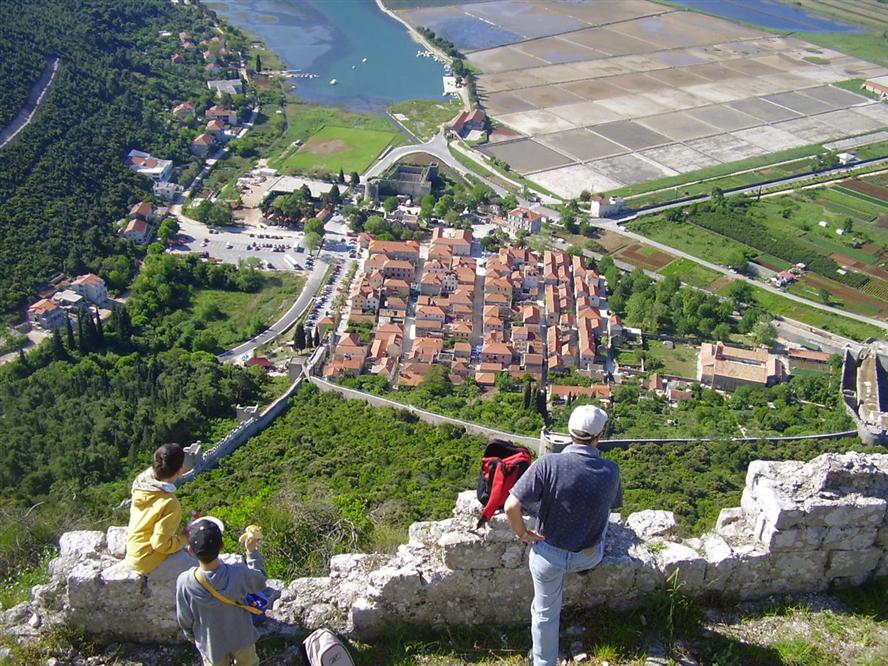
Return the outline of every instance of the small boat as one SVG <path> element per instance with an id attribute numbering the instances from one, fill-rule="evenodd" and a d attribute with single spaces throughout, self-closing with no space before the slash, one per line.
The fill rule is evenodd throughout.
<path id="1" fill-rule="evenodd" d="M 337 84 L 337 80 L 335 78 L 330 80 L 330 85 L 335 85 Z"/>
<path id="2" fill-rule="evenodd" d="M 351 67 L 352 69 L 356 69 L 356 65 L 352 65 Z"/>
<path id="3" fill-rule="evenodd" d="M 364 57 L 361 62 L 364 63 L 366 63 L 368 58 Z"/>

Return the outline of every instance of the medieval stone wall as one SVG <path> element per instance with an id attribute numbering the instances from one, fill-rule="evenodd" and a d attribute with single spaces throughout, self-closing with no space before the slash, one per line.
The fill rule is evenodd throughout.
<path id="1" fill-rule="evenodd" d="M 722 509 L 714 531 L 685 541 L 675 536 L 675 519 L 669 511 L 642 511 L 623 518 L 613 513 L 608 527 L 606 553 L 600 565 L 585 576 L 567 576 L 564 603 L 575 606 L 625 608 L 640 604 L 676 571 L 686 595 L 752 599 L 774 594 L 818 591 L 833 586 L 859 585 L 873 576 L 888 575 L 888 455 L 826 454 L 807 463 L 754 461 L 749 467 L 740 507 Z M 474 528 L 480 507 L 471 491 L 460 494 L 451 518 L 413 524 L 408 539 L 394 555 L 354 554 L 332 557 L 329 576 L 271 583 L 280 594 L 272 609 L 269 630 L 282 632 L 328 626 L 360 638 L 374 638 L 394 626 L 462 626 L 483 622 L 504 624 L 527 621 L 532 588 L 526 565 L 528 548 L 514 538 L 503 515 L 497 515 L 485 528 Z M 124 528 L 114 527 L 104 532 L 74 532 L 61 536 L 59 557 L 50 564 L 51 582 L 34 588 L 32 600 L 6 612 L 1 620 L 12 633 L 32 633 L 49 623 L 67 622 L 93 633 L 147 641 L 176 641 L 174 579 L 147 582 L 122 563 Z"/>

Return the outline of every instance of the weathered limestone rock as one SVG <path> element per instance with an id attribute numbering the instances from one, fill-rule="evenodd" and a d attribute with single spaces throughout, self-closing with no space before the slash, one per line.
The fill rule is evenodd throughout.
<path id="1" fill-rule="evenodd" d="M 828 553 L 821 551 L 811 552 L 789 552 L 774 556 L 772 561 L 770 589 L 775 592 L 803 592 L 818 591 L 827 587 L 827 580 L 824 575 L 828 557 Z"/>
<path id="2" fill-rule="evenodd" d="M 707 563 L 703 584 L 704 589 L 708 592 L 723 592 L 737 564 L 733 550 L 724 539 L 716 534 L 710 534 L 703 537 L 700 551 Z"/>
<path id="3" fill-rule="evenodd" d="M 825 528 L 822 543 L 823 549 L 838 550 L 864 550 L 872 547 L 875 543 L 878 533 L 877 528 L 855 528 L 832 527 Z"/>
<path id="4" fill-rule="evenodd" d="M 696 551 L 681 544 L 666 541 L 662 543 L 662 548 L 655 550 L 654 555 L 659 568 L 667 578 L 676 571 L 684 593 L 693 595 L 703 589 L 707 563 Z"/>
<path id="5" fill-rule="evenodd" d="M 669 511 L 651 510 L 646 510 L 631 514 L 626 521 L 626 525 L 636 533 L 641 539 L 649 539 L 657 537 L 668 537 L 673 535 L 677 525 L 674 513 Z"/>
<path id="6" fill-rule="evenodd" d="M 107 550 L 112 557 L 119 558 L 124 558 L 126 553 L 127 528 L 122 526 L 110 526 L 106 532 L 106 538 Z"/>
<path id="7" fill-rule="evenodd" d="M 443 535 L 438 541 L 438 546 L 442 549 L 444 564 L 451 569 L 491 569 L 499 567 L 506 548 L 503 543 L 487 543 L 480 536 L 470 533 L 451 533 Z"/>
<path id="8" fill-rule="evenodd" d="M 871 548 L 860 551 L 845 551 L 837 550 L 829 552 L 829 559 L 826 574 L 826 578 L 861 578 L 865 580 L 869 577 L 878 565 L 883 553 L 880 549 Z"/>
<path id="9" fill-rule="evenodd" d="M 97 555 L 105 548 L 105 533 L 98 531 L 72 531 L 64 534 L 60 537 L 59 544 L 59 553 L 60 557 L 77 557 Z"/>
<path id="10" fill-rule="evenodd" d="M 805 501 L 805 523 L 810 526 L 839 527 L 851 526 L 864 527 L 879 527 L 884 520 L 888 503 L 885 499 L 878 497 L 870 497 L 853 494 L 845 496 L 833 497 L 815 496 Z"/>

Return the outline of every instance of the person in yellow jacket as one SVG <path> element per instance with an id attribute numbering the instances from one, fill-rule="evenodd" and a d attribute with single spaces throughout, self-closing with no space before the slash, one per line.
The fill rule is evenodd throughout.
<path id="1" fill-rule="evenodd" d="M 175 577 L 180 572 L 196 564 L 196 560 L 187 552 L 188 537 L 182 526 L 182 508 L 174 493 L 176 489 L 174 483 L 184 472 L 185 453 L 179 444 L 164 444 L 154 452 L 151 466 L 137 476 L 132 485 L 132 498 L 126 548 L 126 561 L 134 571 L 152 578 L 167 576 Z"/>

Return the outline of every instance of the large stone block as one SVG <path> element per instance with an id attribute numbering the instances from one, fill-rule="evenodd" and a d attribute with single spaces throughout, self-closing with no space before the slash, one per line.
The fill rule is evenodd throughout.
<path id="1" fill-rule="evenodd" d="M 60 557 L 81 557 L 99 554 L 105 547 L 105 533 L 100 531 L 89 531 L 84 530 L 80 531 L 65 532 L 59 539 L 59 553 Z"/>
<path id="2" fill-rule="evenodd" d="M 836 498 L 813 497 L 805 501 L 804 506 L 806 515 L 804 521 L 806 525 L 817 527 L 880 527 L 885 517 L 888 504 L 885 499 L 858 495 L 848 495 Z"/>
<path id="3" fill-rule="evenodd" d="M 420 576 L 416 570 L 404 568 L 386 567 L 374 571 L 369 575 L 370 585 L 375 589 L 379 590 L 380 597 L 389 602 L 404 604 L 411 602 L 416 596 L 422 584 Z"/>
<path id="4" fill-rule="evenodd" d="M 101 573 L 102 567 L 101 563 L 95 560 L 83 560 L 71 570 L 67 577 L 66 583 L 67 587 L 67 600 L 69 607 L 74 609 L 97 608 L 101 605 L 100 593 L 102 586 Z"/>
<path id="5" fill-rule="evenodd" d="M 779 530 L 761 514 L 756 525 L 756 538 L 765 548 L 772 552 L 801 551 L 809 551 L 817 549 L 820 545 L 826 528 L 802 527 Z"/>
<path id="6" fill-rule="evenodd" d="M 633 531 L 642 539 L 650 539 L 656 537 L 664 537 L 671 536 L 674 532 L 677 524 L 674 513 L 669 511 L 653 510 L 647 510 L 636 512 L 629 515 L 626 520 L 626 526 Z"/>
<path id="7" fill-rule="evenodd" d="M 106 538 L 107 550 L 111 556 L 122 559 L 126 554 L 127 527 L 119 526 L 110 526 L 106 532 Z"/>
<path id="8" fill-rule="evenodd" d="M 682 585 L 682 591 L 687 594 L 693 594 L 702 590 L 706 571 L 706 561 L 696 551 L 681 544 L 670 542 L 662 542 L 662 546 L 654 552 L 654 556 L 660 569 L 667 578 L 677 571 L 678 578 Z"/>
<path id="9" fill-rule="evenodd" d="M 773 592 L 814 592 L 825 588 L 828 581 L 825 574 L 829 554 L 821 550 L 811 552 L 791 552 L 775 555 L 772 559 L 771 580 L 764 583 Z"/>
<path id="10" fill-rule="evenodd" d="M 110 598 L 118 598 L 137 597 L 141 595 L 145 579 L 139 574 L 131 569 L 127 563 L 119 562 L 103 570 L 102 569 L 100 576 L 105 588 L 102 593 Z"/>
<path id="11" fill-rule="evenodd" d="M 832 527 L 824 529 L 824 535 L 821 547 L 825 550 L 864 550 L 872 547 L 875 543 L 878 533 L 877 528 L 851 528 Z"/>
<path id="12" fill-rule="evenodd" d="M 500 567 L 506 544 L 500 543 L 488 543 L 476 534 L 464 532 L 454 532 L 443 535 L 438 541 L 438 545 L 442 550 L 444 563 L 448 568 L 456 570 L 473 569 L 490 569 Z"/>
<path id="13" fill-rule="evenodd" d="M 751 493 L 755 504 L 769 522 L 778 529 L 787 529 L 798 525 L 804 516 L 804 512 L 795 499 L 786 495 L 781 487 L 774 480 L 761 478 Z"/>
<path id="14" fill-rule="evenodd" d="M 772 576 L 773 555 L 750 542 L 734 547 L 736 563 L 729 582 L 726 586 L 726 591 L 741 599 L 755 599 L 769 594 L 766 585 Z"/>
<path id="15" fill-rule="evenodd" d="M 436 544 L 439 539 L 445 534 L 456 529 L 452 519 L 440 521 L 424 521 L 412 523 L 408 530 L 409 540 L 411 543 L 431 545 Z"/>
<path id="16" fill-rule="evenodd" d="M 510 543 L 505 545 L 501 561 L 501 567 L 512 569 L 520 567 L 526 560 L 527 552 L 526 554 L 527 546 L 519 541 L 515 543 Z"/>
<path id="17" fill-rule="evenodd" d="M 733 550 L 722 537 L 715 534 L 705 534 L 701 540 L 701 552 L 707 563 L 703 586 L 708 591 L 721 592 L 725 589 L 737 564 Z"/>
<path id="18" fill-rule="evenodd" d="M 874 570 L 878 565 L 883 553 L 880 549 L 872 548 L 862 551 L 830 551 L 826 574 L 826 578 L 861 578 L 865 580 Z"/>

